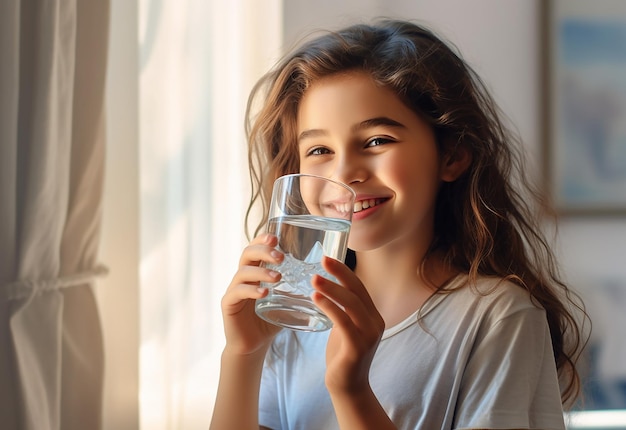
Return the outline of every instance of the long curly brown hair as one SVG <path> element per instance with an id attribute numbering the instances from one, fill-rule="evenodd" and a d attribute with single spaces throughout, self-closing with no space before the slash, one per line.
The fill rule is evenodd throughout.
<path id="1" fill-rule="evenodd" d="M 357 24 L 336 32 L 326 32 L 307 42 L 288 55 L 256 84 L 249 99 L 246 128 L 249 145 L 249 160 L 253 192 L 246 220 L 247 232 L 252 209 L 260 202 L 264 216 L 255 230 L 256 235 L 267 221 L 267 210 L 273 180 L 282 175 L 300 171 L 297 144 L 297 110 L 303 95 L 312 83 L 323 77 L 352 70 L 365 71 L 380 85 L 392 89 L 405 104 L 433 127 L 440 152 L 460 146 L 468 148 L 473 158 L 468 171 L 457 181 L 442 184 L 436 201 L 435 237 L 430 250 L 442 252 L 452 266 L 469 274 L 470 280 L 486 275 L 498 276 L 512 281 L 529 291 L 533 299 L 546 310 L 556 364 L 561 382 L 563 404 L 570 405 L 580 392 L 580 380 L 575 364 L 588 337 L 582 332 L 588 318 L 581 301 L 560 278 L 556 260 L 542 229 L 542 216 L 547 206 L 526 176 L 520 139 L 502 122 L 504 117 L 482 81 L 450 44 L 445 42 L 430 30 L 411 22 L 391 20 L 381 20 L 370 25 Z"/>

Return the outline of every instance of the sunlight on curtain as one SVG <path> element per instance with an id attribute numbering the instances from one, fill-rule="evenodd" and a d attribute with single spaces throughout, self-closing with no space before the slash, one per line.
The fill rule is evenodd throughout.
<path id="1" fill-rule="evenodd" d="M 240 253 L 246 242 L 243 231 L 243 222 L 249 191 L 243 118 L 248 94 L 253 84 L 278 57 L 282 35 L 282 9 L 280 0 L 258 2 L 254 0 L 211 1 L 201 0 L 141 0 L 140 5 L 140 51 L 141 263 L 141 310 L 140 391 L 141 429 L 204 429 L 208 427 L 216 390 L 223 339 L 220 300 L 236 268 Z"/>

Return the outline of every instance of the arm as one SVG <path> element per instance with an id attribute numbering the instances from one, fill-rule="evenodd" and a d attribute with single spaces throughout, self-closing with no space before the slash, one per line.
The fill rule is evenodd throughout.
<path id="1" fill-rule="evenodd" d="M 225 349 L 222 355 L 220 377 L 216 402 L 210 429 L 215 430 L 235 429 L 239 430 L 252 429 L 259 430 L 258 417 L 259 388 L 265 353 L 264 349 L 248 355 L 234 354 Z"/>
<path id="2" fill-rule="evenodd" d="M 339 425 L 341 429 L 352 429 L 356 430 L 361 429 L 391 430 L 395 430 L 396 426 L 392 423 L 387 414 L 378 401 L 372 390 L 368 387 L 362 391 L 351 393 L 343 392 L 331 393 L 331 398 L 336 412 Z"/>
<path id="3" fill-rule="evenodd" d="M 325 382 L 330 395 L 340 428 L 353 430 L 366 429 L 386 430 L 396 428 L 379 402 L 369 384 L 369 370 L 385 327 L 383 320 L 362 283 L 347 266 L 340 262 L 326 257 L 323 261 L 324 268 L 339 280 L 340 285 L 318 276 L 313 279 L 313 284 L 316 291 L 313 296 L 315 302 L 333 322 L 326 350 L 327 367 L 325 377 Z"/>
<path id="4" fill-rule="evenodd" d="M 226 346 L 222 354 L 220 377 L 216 400 L 210 430 L 258 430 L 258 404 L 260 384 L 265 355 L 273 339 L 280 329 L 258 318 L 254 310 L 255 300 L 266 295 L 268 290 L 259 287 L 259 282 L 274 282 L 281 276 L 260 266 L 261 261 L 276 263 L 284 257 L 275 253 L 276 236 L 262 235 L 254 240 L 244 249 L 238 269 L 222 300 L 222 309 L 226 342 Z"/>

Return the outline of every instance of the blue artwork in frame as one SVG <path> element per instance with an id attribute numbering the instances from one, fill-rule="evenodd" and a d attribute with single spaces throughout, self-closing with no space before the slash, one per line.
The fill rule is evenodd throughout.
<path id="1" fill-rule="evenodd" d="M 551 110 L 550 132 L 548 150 L 548 172 L 554 204 L 562 213 L 581 214 L 597 214 L 626 213 L 626 2 L 602 0 L 592 1 L 552 1 L 550 24 L 549 86 Z"/>

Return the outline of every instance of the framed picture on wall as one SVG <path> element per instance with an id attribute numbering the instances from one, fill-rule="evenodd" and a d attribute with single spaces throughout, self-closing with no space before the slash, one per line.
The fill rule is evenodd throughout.
<path id="1" fill-rule="evenodd" d="M 626 2 L 619 0 L 551 0 L 544 3 L 546 7 L 544 15 L 546 33 L 543 41 L 545 49 L 545 104 L 546 136 L 545 169 L 547 182 L 553 202 L 560 213 L 574 215 L 597 215 L 626 214 Z"/>

